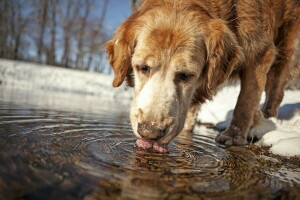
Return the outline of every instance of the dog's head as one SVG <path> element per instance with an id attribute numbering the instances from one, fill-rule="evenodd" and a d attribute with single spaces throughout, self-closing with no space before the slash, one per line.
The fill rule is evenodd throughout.
<path id="1" fill-rule="evenodd" d="M 159 141 L 162 144 L 168 144 L 183 128 L 188 108 L 192 102 L 203 102 L 211 97 L 218 86 L 226 80 L 241 57 L 240 49 L 234 35 L 222 20 L 212 19 L 194 8 L 190 10 L 186 8 L 172 8 L 165 6 L 157 7 L 153 6 L 147 11 L 145 6 L 125 21 L 117 30 L 113 39 L 106 44 L 106 48 L 110 62 L 115 74 L 113 86 L 118 87 L 126 78 L 129 85 L 135 88 L 135 97 L 131 112 L 131 123 L 136 137 Z"/>

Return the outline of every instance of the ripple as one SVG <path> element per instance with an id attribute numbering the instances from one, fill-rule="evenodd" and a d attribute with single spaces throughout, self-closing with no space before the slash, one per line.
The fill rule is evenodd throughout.
<path id="1" fill-rule="evenodd" d="M 44 199 L 52 199 L 60 194 L 76 194 L 69 199 L 80 199 L 84 196 L 92 199 L 102 195 L 112 198 L 116 195 L 125 199 L 180 199 L 187 197 L 194 199 L 202 198 L 219 199 L 221 194 L 223 199 L 249 197 L 254 198 L 274 198 L 280 196 L 283 191 L 290 191 L 290 197 L 299 195 L 299 166 L 290 166 L 277 160 L 257 155 L 246 147 L 233 147 L 224 149 L 215 145 L 214 138 L 217 132 L 211 129 L 196 131 L 192 134 L 183 134 L 177 137 L 169 146 L 170 154 L 165 154 L 143 150 L 136 147 L 134 138 L 127 114 L 101 112 L 97 113 L 85 113 L 73 111 L 48 110 L 37 108 L 23 109 L 21 105 L 9 106 L 13 109 L 4 109 L 0 102 L 0 164 L 0 199 L 31 198 L 35 199 L 36 195 L 42 195 Z M 43 196 L 45 192 L 49 193 L 48 197 Z M 205 130 L 205 136 L 200 132 Z"/>

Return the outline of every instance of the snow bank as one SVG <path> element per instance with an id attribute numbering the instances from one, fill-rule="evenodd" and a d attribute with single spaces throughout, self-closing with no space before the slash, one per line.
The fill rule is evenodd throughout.
<path id="1" fill-rule="evenodd" d="M 251 130 L 250 135 L 262 138 L 257 143 L 257 145 L 264 146 L 271 146 L 270 150 L 272 153 L 287 156 L 300 156 L 300 90 L 295 90 L 293 91 L 289 90 L 285 92 L 285 96 L 279 110 L 278 119 L 273 118 L 262 120 L 259 126 Z M 231 86 L 223 88 L 214 98 L 214 100 L 203 105 L 197 119 L 203 122 L 216 124 L 216 126 L 222 129 L 226 128 L 231 121 L 232 115 L 238 96 L 240 90 L 238 86 Z M 263 105 L 265 98 L 264 94 L 260 103 Z"/>
<path id="2" fill-rule="evenodd" d="M 276 129 L 272 131 L 266 133 L 257 143 L 257 145 L 264 146 L 271 146 L 270 150 L 272 153 L 287 156 L 300 156 L 300 113 L 298 109 L 298 114 L 297 114 L 292 118 L 288 120 L 271 119 L 276 125 Z"/>
<path id="3" fill-rule="evenodd" d="M 104 74 L 69 69 L 33 63 L 16 61 L 4 59 L 0 59 L 0 83 L 3 86 L 31 89 L 39 89 L 55 91 L 68 92 L 98 96 L 105 98 L 121 99 L 124 101 L 130 101 L 132 98 L 132 90 L 123 85 L 123 86 L 113 89 L 111 85 L 112 85 L 113 76 Z"/>

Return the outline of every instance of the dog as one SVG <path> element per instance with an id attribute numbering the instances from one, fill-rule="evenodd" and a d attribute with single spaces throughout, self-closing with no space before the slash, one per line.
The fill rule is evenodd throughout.
<path id="1" fill-rule="evenodd" d="M 240 80 L 241 89 L 231 122 L 227 129 L 218 135 L 215 140 L 218 144 L 227 146 L 247 144 L 247 135 L 251 128 L 255 126 L 262 117 L 276 117 L 278 108 L 284 96 L 284 90 L 290 80 L 299 74 L 300 68 L 300 0 L 190 0 L 145 0 L 139 9 L 121 24 L 114 34 L 113 39 L 107 42 L 105 46 L 110 64 L 115 74 L 112 87 L 119 87 L 125 79 L 129 86 L 133 86 L 135 95 L 130 115 L 132 127 L 137 139 L 137 146 L 144 148 L 153 148 L 160 152 L 168 152 L 167 144 L 182 131 L 192 131 L 199 106 L 207 100 L 211 100 L 223 83 L 228 80 Z M 266 100 L 262 109 L 258 106 L 264 89 L 266 93 Z"/>

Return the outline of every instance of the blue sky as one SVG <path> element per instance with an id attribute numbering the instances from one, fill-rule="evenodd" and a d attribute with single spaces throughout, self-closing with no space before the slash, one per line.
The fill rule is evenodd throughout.
<path id="1" fill-rule="evenodd" d="M 104 32 L 105 32 L 112 36 L 112 35 L 116 29 L 125 19 L 131 15 L 131 0 L 109 0 L 105 17 L 104 22 Z M 109 73 L 109 65 L 107 61 L 105 62 L 106 64 L 105 73 Z M 99 0 L 102 2 L 100 4 L 100 8 L 102 8 L 104 0 Z"/>
<path id="2" fill-rule="evenodd" d="M 111 33 L 114 32 L 114 31 L 124 20 L 125 19 L 130 16 L 131 12 L 131 1 L 129 0 L 110 0 L 108 4 L 108 6 L 104 22 L 105 30 Z M 101 0 L 102 5 L 103 3 L 103 1 L 105 0 Z"/>

